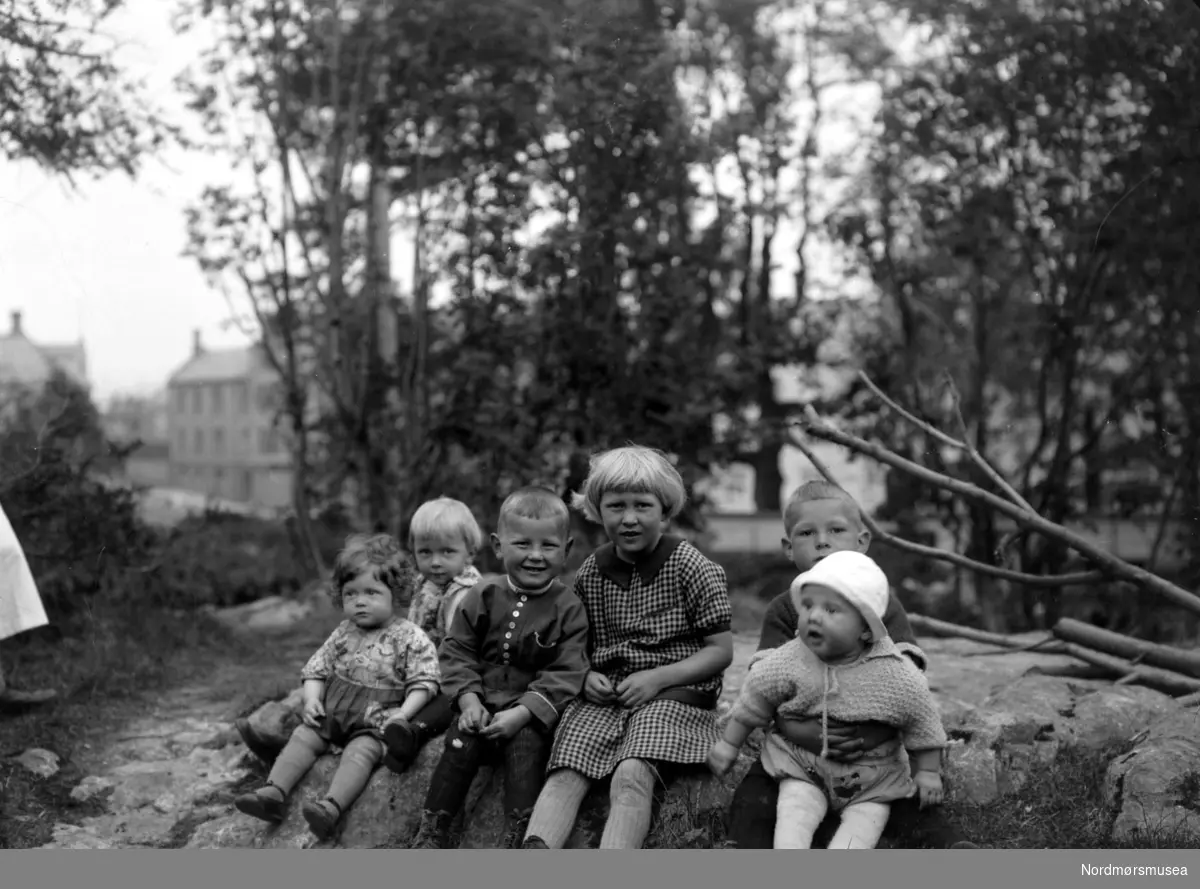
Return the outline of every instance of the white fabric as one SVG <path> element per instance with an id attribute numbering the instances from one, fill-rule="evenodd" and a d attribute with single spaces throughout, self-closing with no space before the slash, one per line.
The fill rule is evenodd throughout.
<path id="1" fill-rule="evenodd" d="M 23 550 L 7 517 L 0 505 L 0 641 L 26 631 L 47 625 L 48 621 L 42 602 Z"/>
<path id="2" fill-rule="evenodd" d="M 889 818 L 891 809 L 890 805 L 876 802 L 865 802 L 848 806 L 842 813 L 839 827 L 829 844 L 828 849 L 875 849 Z"/>
<path id="3" fill-rule="evenodd" d="M 798 576 L 792 583 L 792 596 L 797 597 L 805 585 L 816 584 L 827 587 L 839 593 L 861 613 L 871 632 L 873 642 L 889 635 L 882 621 L 889 601 L 890 587 L 886 576 L 874 560 L 864 554 L 853 551 L 839 551 L 824 557 L 808 571 Z"/>
<path id="4" fill-rule="evenodd" d="M 823 791 L 812 783 L 795 779 L 780 780 L 777 807 L 777 814 L 773 845 L 774 849 L 811 849 L 814 835 L 828 809 L 828 801 Z"/>

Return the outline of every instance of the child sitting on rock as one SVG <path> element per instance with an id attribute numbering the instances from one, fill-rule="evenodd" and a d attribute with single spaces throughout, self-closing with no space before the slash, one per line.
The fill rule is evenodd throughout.
<path id="1" fill-rule="evenodd" d="M 682 538 L 664 533 L 686 503 L 686 489 L 680 475 L 663 453 L 640 445 L 610 450 L 594 458 L 582 490 L 573 500 L 589 520 L 602 525 L 610 542 L 593 552 L 579 569 L 574 588 L 586 607 L 591 631 L 589 655 L 591 666 L 582 697 L 569 706 L 556 733 L 545 787 L 533 812 L 523 849 L 559 849 L 565 846 L 591 783 L 611 776 L 609 792 L 611 807 L 600 841 L 600 848 L 641 848 L 651 828 L 655 783 L 664 767 L 702 764 L 711 745 L 719 736 L 715 709 L 720 696 L 722 674 L 732 661 L 731 607 L 723 569 Z"/>
<path id="2" fill-rule="evenodd" d="M 421 579 L 408 611 L 408 619 L 427 634 L 436 646 L 440 646 L 445 638 L 456 611 L 466 594 L 482 580 L 480 573 L 472 564 L 483 542 L 483 533 L 470 510 L 462 501 L 442 497 L 423 503 L 415 512 L 410 523 L 410 545 Z M 396 717 L 383 728 L 386 748 L 384 763 L 391 771 L 399 773 L 408 767 L 427 741 L 444 733 L 450 726 L 454 718 L 451 699 L 444 693 L 436 696 L 410 720 Z"/>
<path id="3" fill-rule="evenodd" d="M 826 480 L 809 480 L 794 490 L 783 507 L 783 552 L 802 574 L 831 553 L 847 550 L 867 554 L 872 538 L 858 502 L 843 488 Z M 848 723 L 817 717 L 777 718 L 774 728 L 789 741 L 816 754 L 827 748 L 828 759 L 850 762 L 898 735 L 895 728 L 878 722 Z M 729 838 L 738 849 L 773 848 L 779 786 L 757 760 L 748 770 L 734 793 L 730 814 Z M 894 803 L 886 834 L 901 834 L 906 842 L 951 849 L 979 848 L 966 838 L 941 807 L 920 808 L 916 797 Z M 770 603 L 764 616 L 758 649 L 762 651 L 779 647 L 797 637 L 799 614 L 789 589 L 780 593 Z M 893 592 L 882 620 L 898 650 L 924 672 L 927 657 L 918 647 L 901 600 Z"/>
<path id="4" fill-rule="evenodd" d="M 794 581 L 791 590 L 799 616 L 799 635 L 783 646 L 756 656 L 729 716 L 724 735 L 710 750 L 709 765 L 718 775 L 728 772 L 750 732 L 788 714 L 854 722 L 878 721 L 899 728 L 900 739 L 885 742 L 852 763 L 830 761 L 827 738 L 819 756 L 769 731 L 760 758 L 767 773 L 780 782 L 774 848 L 810 848 L 814 834 L 830 807 L 841 813 L 841 822 L 829 848 L 875 848 L 887 822 L 892 801 L 919 795 L 921 807 L 941 803 L 943 796 L 940 762 L 947 740 L 935 702 L 922 673 L 896 649 L 882 621 L 889 597 L 888 580 L 875 562 L 863 553 L 844 551 L 828 554 Z M 903 753 L 906 747 L 917 768 L 913 775 Z"/>
<path id="5" fill-rule="evenodd" d="M 587 649 L 588 625 L 583 603 L 559 579 L 572 544 L 569 513 L 563 499 L 546 488 L 526 487 L 509 496 L 502 505 L 492 544 L 508 576 L 471 589 L 458 607 L 440 651 L 444 693 L 460 714 L 446 736 L 444 751 L 432 777 L 420 826 L 412 848 L 446 848 L 452 821 L 463 808 L 473 779 L 486 758 L 500 758 L 505 768 L 504 804 L 509 831 L 501 847 L 519 846 L 529 814 L 540 792 L 555 725 L 566 706 L 579 695 L 588 670 Z"/>
<path id="6" fill-rule="evenodd" d="M 304 693 L 303 720 L 273 764 L 265 787 L 237 798 L 234 806 L 248 815 L 273 823 L 283 821 L 287 797 L 321 755 L 335 745 L 345 748 L 325 799 L 302 806 L 302 814 L 315 835 L 323 839 L 331 835 L 346 809 L 358 798 L 384 753 L 383 728 L 390 717 L 408 718 L 419 711 L 439 689 L 439 671 L 436 649 L 424 632 L 397 612 L 406 605 L 412 586 L 411 567 L 394 537 L 383 535 L 351 535 L 334 563 L 330 596 L 347 616 L 301 670 Z"/>

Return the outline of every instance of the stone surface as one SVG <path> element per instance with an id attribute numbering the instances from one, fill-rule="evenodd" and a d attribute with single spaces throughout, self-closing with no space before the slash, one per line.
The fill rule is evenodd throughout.
<path id="1" fill-rule="evenodd" d="M 40 748 L 29 748 L 15 758 L 16 762 L 29 771 L 43 778 L 53 777 L 59 770 L 59 757 L 51 751 Z"/>
<path id="2" fill-rule="evenodd" d="M 1161 844 L 1178 831 L 1200 839 L 1200 710 L 1194 707 L 1179 710 L 1156 722 L 1140 733 L 1134 748 L 1111 762 L 1106 775 L 1105 790 L 1107 800 L 1116 812 L 1111 834 L 1114 839 L 1136 844 L 1154 838 Z"/>
<path id="3" fill-rule="evenodd" d="M 929 679 L 951 738 L 946 781 L 953 798 L 986 804 L 1021 787 L 1032 767 L 1054 758 L 1065 745 L 1079 744 L 1098 749 L 1114 744 L 1138 742 L 1132 753 L 1114 762 L 1109 772 L 1109 795 L 1116 814 L 1115 837 L 1135 837 L 1138 824 L 1190 825 L 1200 788 L 1195 772 L 1200 762 L 1200 710 L 1181 711 L 1168 697 L 1140 687 L 1053 677 L 1028 672 L 1070 661 L 1061 657 L 1028 652 L 1001 652 L 963 640 L 922 639 L 930 661 Z M 75 786 L 71 798 L 103 811 L 74 825 L 58 824 L 48 848 L 287 848 L 404 846 L 416 830 L 427 785 L 443 745 L 439 738 L 427 746 L 404 776 L 379 768 L 331 842 L 317 844 L 300 813 L 300 804 L 324 795 L 337 764 L 336 756 L 322 757 L 293 794 L 285 821 L 276 828 L 236 812 L 232 804 L 235 795 L 262 784 L 263 770 L 242 744 L 224 703 L 206 698 L 202 684 L 174 690 L 169 699 L 113 737 L 96 761 L 95 771 Z M 749 746 L 732 775 L 720 781 L 701 770 L 673 781 L 662 801 L 648 847 L 674 847 L 705 843 L 690 826 L 727 813 L 734 786 L 756 755 Z M 463 848 L 496 848 L 506 831 L 501 804 L 503 774 L 485 767 L 472 788 L 458 835 Z M 301 696 L 298 687 L 281 700 L 266 703 L 248 717 L 257 732 L 282 744 L 298 722 Z M 607 811 L 607 788 L 601 781 L 585 799 L 569 847 L 596 847 Z M 726 675 L 721 707 L 729 706 L 744 676 L 757 639 L 735 637 L 735 661 Z"/>

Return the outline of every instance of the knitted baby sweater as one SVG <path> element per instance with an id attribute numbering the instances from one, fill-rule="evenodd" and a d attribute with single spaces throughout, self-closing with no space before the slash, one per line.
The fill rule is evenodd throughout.
<path id="1" fill-rule="evenodd" d="M 851 723 L 875 721 L 898 727 L 904 748 L 914 750 L 946 747 L 947 739 L 938 710 L 923 674 L 885 637 L 874 644 L 854 663 L 836 666 L 823 663 L 799 638 L 755 656 L 729 717 L 752 728 L 768 726 L 778 713 L 784 716 L 808 716 L 824 714 L 828 719 Z"/>

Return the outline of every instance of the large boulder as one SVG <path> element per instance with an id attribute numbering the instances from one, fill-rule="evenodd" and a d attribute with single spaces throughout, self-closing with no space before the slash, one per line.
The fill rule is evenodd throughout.
<path id="1" fill-rule="evenodd" d="M 1066 681 L 1058 677 L 1030 674 L 998 689 L 975 706 L 957 708 L 943 716 L 951 742 L 947 762 L 947 782 L 952 799 L 984 805 L 1021 788 L 1032 771 L 1055 760 L 1060 749 L 1067 744 L 1098 750 L 1130 740 L 1142 727 L 1178 709 L 1171 697 L 1144 687 L 1114 685 L 1097 681 Z"/>
<path id="2" fill-rule="evenodd" d="M 1184 836 L 1200 841 L 1200 710 L 1189 708 L 1181 709 L 1156 722 L 1140 733 L 1132 750 L 1111 761 L 1106 775 L 1105 788 L 1106 799 L 1116 812 L 1112 830 L 1112 839 L 1136 845 L 1174 846 Z"/>
<path id="3" fill-rule="evenodd" d="M 399 776 L 382 767 L 377 770 L 330 840 L 319 843 L 311 833 L 299 810 L 304 802 L 323 798 L 338 763 L 335 756 L 322 756 L 292 794 L 285 820 L 275 827 L 236 812 L 200 824 L 187 843 L 187 848 L 391 848 L 407 846 L 416 832 L 426 792 L 443 747 L 440 738 L 426 745 L 410 768 Z M 726 815 L 734 788 L 758 753 L 748 748 L 734 770 L 721 780 L 702 769 L 691 770 L 672 781 L 662 797 L 655 826 L 646 846 L 676 848 L 687 841 L 702 845 L 705 838 L 695 835 L 696 827 Z M 499 848 L 507 830 L 502 805 L 503 767 L 483 767 L 473 784 L 461 820 L 455 831 L 459 848 Z M 585 800 L 567 848 L 596 848 L 608 809 L 607 786 L 599 782 Z"/>

